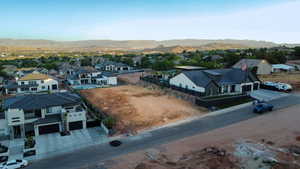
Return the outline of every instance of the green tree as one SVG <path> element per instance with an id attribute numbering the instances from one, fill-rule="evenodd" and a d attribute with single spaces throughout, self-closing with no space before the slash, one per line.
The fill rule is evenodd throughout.
<path id="1" fill-rule="evenodd" d="M 294 48 L 295 52 L 294 53 L 294 58 L 296 59 L 300 59 L 300 46 L 298 46 Z"/>

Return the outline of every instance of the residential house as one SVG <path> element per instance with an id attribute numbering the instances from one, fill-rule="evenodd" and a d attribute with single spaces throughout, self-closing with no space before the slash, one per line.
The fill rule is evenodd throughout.
<path id="1" fill-rule="evenodd" d="M 136 56 L 132 58 L 134 65 L 134 66 L 138 66 L 141 65 L 142 61 L 142 58 L 145 56 L 141 55 L 138 55 L 140 56 Z"/>
<path id="2" fill-rule="evenodd" d="M 29 93 L 48 92 L 55 92 L 59 90 L 58 83 L 58 81 L 54 79 L 47 75 L 38 73 L 30 73 L 32 74 L 28 74 L 15 81 L 10 81 L 9 83 L 4 86 L 6 95 L 7 94 L 24 94 Z"/>
<path id="3" fill-rule="evenodd" d="M 248 92 L 259 89 L 260 82 L 258 78 L 248 71 L 244 71 L 240 69 L 231 68 L 229 69 L 221 69 L 205 70 L 185 71 L 170 79 L 170 85 L 179 88 L 200 93 L 203 96 L 213 96 L 220 95 L 235 94 L 239 94 Z"/>
<path id="4" fill-rule="evenodd" d="M 71 63 L 66 62 L 62 62 L 58 67 L 59 73 L 59 75 L 64 76 L 71 75 L 73 73 L 73 69 L 80 67 L 81 66 L 76 66 L 69 64 Z"/>
<path id="5" fill-rule="evenodd" d="M 20 78 L 21 77 L 22 77 L 28 74 L 35 73 L 48 74 L 48 70 L 44 68 L 19 68 L 21 69 L 17 69 L 16 73 L 15 71 L 15 76 Z"/>
<path id="6" fill-rule="evenodd" d="M 206 55 L 208 56 L 204 56 L 203 59 L 206 61 L 216 61 L 222 59 L 223 57 L 219 55 Z"/>
<path id="7" fill-rule="evenodd" d="M 37 94 L 23 95 L 12 97 L 5 99 L 3 103 L 4 115 L 4 121 L 2 117 L 2 120 L 6 126 L 4 133 L 12 138 L 10 139 L 22 138 L 28 135 L 32 135 L 37 136 L 44 134 L 66 131 L 86 128 L 86 111 L 84 108 L 81 98 L 77 94 L 66 92 L 62 93 L 42 94 Z"/>
<path id="8" fill-rule="evenodd" d="M 131 68 L 129 65 L 122 63 L 110 61 L 107 61 L 103 62 L 99 64 L 95 65 L 95 68 L 98 70 L 103 71 L 116 72 L 120 72 L 125 71 L 132 70 L 132 66 Z"/>
<path id="9" fill-rule="evenodd" d="M 48 72 L 49 75 L 54 76 L 58 75 L 58 71 L 57 71 L 54 69 L 50 69 Z"/>
<path id="10" fill-rule="evenodd" d="M 99 85 L 99 87 L 102 86 L 113 85 L 117 85 L 117 78 L 114 74 L 107 72 L 102 72 L 91 67 L 82 67 L 78 69 L 72 71 L 71 75 L 70 75 L 66 78 L 70 85 L 76 86 L 77 85 Z"/>
<path id="11" fill-rule="evenodd" d="M 272 65 L 267 62 L 269 61 L 257 59 L 242 59 L 234 65 L 233 64 L 232 68 L 246 69 L 251 68 L 257 68 L 257 75 L 262 75 L 271 74 L 272 70 Z"/>
<path id="12" fill-rule="evenodd" d="M 3 71 L 9 76 L 15 76 L 15 73 L 17 69 L 17 67 L 13 65 L 3 65 L 2 68 L 3 66 Z"/>

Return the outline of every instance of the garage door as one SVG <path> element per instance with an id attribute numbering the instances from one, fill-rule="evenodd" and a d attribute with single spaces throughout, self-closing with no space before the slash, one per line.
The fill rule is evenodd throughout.
<path id="1" fill-rule="evenodd" d="M 73 122 L 69 123 L 69 130 L 73 130 L 82 129 L 83 127 L 83 125 L 82 121 L 77 121 L 79 122 Z"/>
<path id="2" fill-rule="evenodd" d="M 98 120 L 94 121 L 88 121 L 87 124 L 87 128 L 98 127 L 100 126 L 100 121 Z"/>
<path id="3" fill-rule="evenodd" d="M 39 133 L 40 135 L 44 134 L 55 133 L 55 132 L 59 132 L 59 124 L 51 124 L 53 125 L 40 126 L 39 129 Z"/>

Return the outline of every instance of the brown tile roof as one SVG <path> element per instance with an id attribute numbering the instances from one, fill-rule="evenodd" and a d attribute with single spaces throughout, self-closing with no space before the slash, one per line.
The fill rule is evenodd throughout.
<path id="1" fill-rule="evenodd" d="M 39 73 L 32 73 L 30 74 L 29 74 L 19 79 L 22 81 L 33 80 L 44 80 L 49 79 L 51 78 L 47 75 Z"/>

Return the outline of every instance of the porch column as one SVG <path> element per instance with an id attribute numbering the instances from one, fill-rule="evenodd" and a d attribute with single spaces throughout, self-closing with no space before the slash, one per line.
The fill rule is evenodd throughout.
<path id="1" fill-rule="evenodd" d="M 84 120 L 82 121 L 83 125 L 83 129 L 86 129 L 86 120 Z"/>
<path id="2" fill-rule="evenodd" d="M 21 138 L 25 138 L 25 125 L 23 124 L 21 125 L 20 126 L 21 134 Z"/>
<path id="3" fill-rule="evenodd" d="M 34 126 L 34 128 L 35 136 L 39 136 L 39 133 L 38 126 Z"/>
<path id="4" fill-rule="evenodd" d="M 62 132 L 63 130 L 62 129 L 62 125 L 63 124 L 59 123 L 59 131 Z M 68 130 L 67 129 L 67 131 L 68 131 Z"/>
<path id="5" fill-rule="evenodd" d="M 10 139 L 14 139 L 14 133 L 13 126 L 11 126 L 9 127 Z"/>

